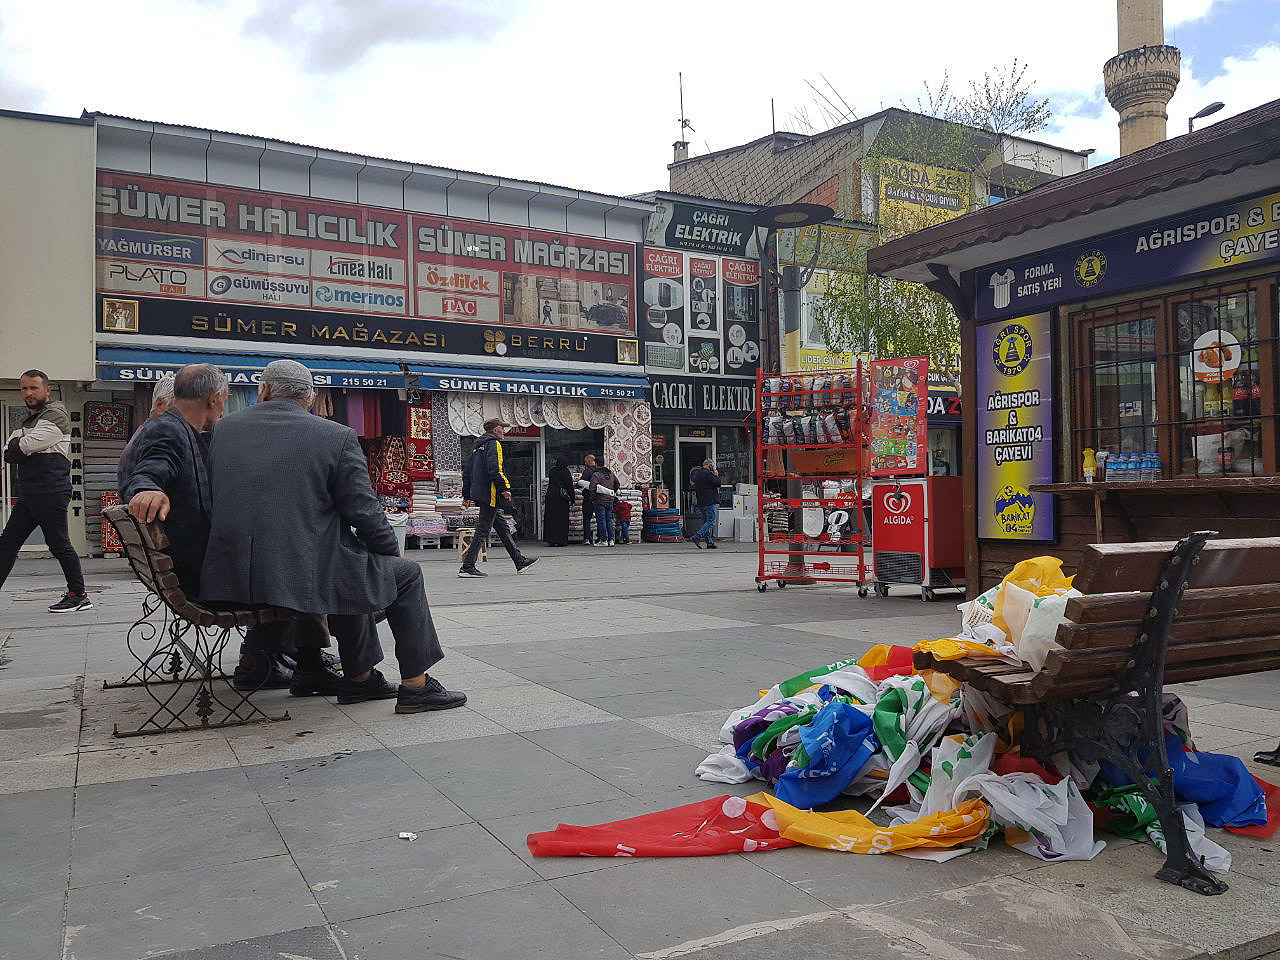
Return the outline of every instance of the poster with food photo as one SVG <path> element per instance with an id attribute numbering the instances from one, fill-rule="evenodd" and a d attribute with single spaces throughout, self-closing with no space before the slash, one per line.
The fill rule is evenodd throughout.
<path id="1" fill-rule="evenodd" d="M 876 477 L 922 475 L 926 472 L 927 388 L 928 359 L 923 357 L 872 361 L 871 367 L 871 390 L 872 410 L 870 447 L 872 452 L 871 474 Z"/>

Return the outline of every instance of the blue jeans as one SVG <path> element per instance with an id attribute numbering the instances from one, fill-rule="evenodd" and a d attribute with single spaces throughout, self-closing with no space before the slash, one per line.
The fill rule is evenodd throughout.
<path id="1" fill-rule="evenodd" d="M 617 523 L 619 527 L 619 539 L 625 542 L 629 542 L 630 538 L 629 531 L 631 522 L 629 518 L 618 518 Z"/>
<path id="2" fill-rule="evenodd" d="M 700 507 L 704 522 L 694 536 L 694 540 L 702 539 L 708 544 L 712 544 L 714 535 L 717 530 L 719 505 L 713 504 L 712 505 Z"/>
<path id="3" fill-rule="evenodd" d="M 604 542 L 614 539 L 613 522 L 613 503 L 606 504 L 597 504 L 596 509 L 596 519 L 597 523 L 596 542 Z"/>

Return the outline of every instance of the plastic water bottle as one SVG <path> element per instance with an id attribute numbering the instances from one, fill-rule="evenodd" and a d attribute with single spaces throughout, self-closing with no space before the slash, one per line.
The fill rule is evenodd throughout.
<path id="1" fill-rule="evenodd" d="M 1115 478 L 1117 482 L 1127 483 L 1133 481 L 1134 464 L 1132 455 L 1128 454 L 1120 454 L 1118 465 L 1119 469 Z"/>
<path id="2" fill-rule="evenodd" d="M 1150 479 L 1154 482 L 1163 479 L 1163 465 L 1158 453 L 1153 451 L 1150 456 L 1151 460 L 1151 475 Z"/>

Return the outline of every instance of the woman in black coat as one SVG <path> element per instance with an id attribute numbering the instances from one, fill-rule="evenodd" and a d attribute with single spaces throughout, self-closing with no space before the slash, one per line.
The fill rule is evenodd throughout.
<path id="1" fill-rule="evenodd" d="M 570 508 L 576 498 L 573 478 L 568 466 L 568 461 L 562 454 L 555 458 L 554 465 L 550 473 L 544 508 L 544 539 L 548 546 L 556 547 L 568 545 L 569 516 Z"/>

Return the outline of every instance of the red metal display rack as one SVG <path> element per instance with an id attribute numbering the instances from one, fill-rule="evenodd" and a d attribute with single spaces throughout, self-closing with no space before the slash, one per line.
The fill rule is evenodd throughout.
<path id="1" fill-rule="evenodd" d="M 857 585 L 859 596 L 868 596 L 870 579 L 864 559 L 864 521 L 862 493 L 867 476 L 866 444 L 868 415 L 863 367 L 860 361 L 854 368 L 809 371 L 804 374 L 785 375 L 757 373 L 756 471 L 759 478 L 757 590 L 764 592 L 770 580 L 778 584 L 841 583 Z M 818 512 L 822 515 L 820 532 L 814 533 Z"/>

